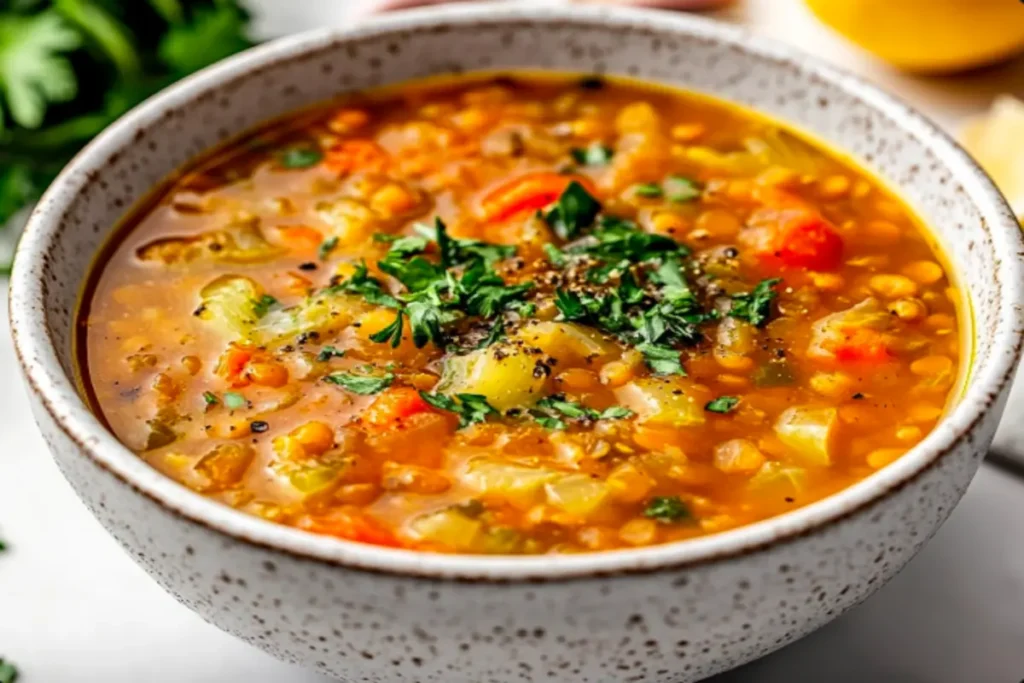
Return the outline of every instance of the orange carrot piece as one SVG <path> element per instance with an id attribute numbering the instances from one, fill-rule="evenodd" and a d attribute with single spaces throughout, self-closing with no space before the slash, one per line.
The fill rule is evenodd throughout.
<path id="1" fill-rule="evenodd" d="M 323 241 L 323 234 L 318 230 L 312 227 L 304 225 L 281 226 L 278 230 L 280 237 L 287 247 L 295 251 L 304 252 L 308 252 L 315 251 Z"/>
<path id="2" fill-rule="evenodd" d="M 326 535 L 357 542 L 388 547 L 402 547 L 400 541 L 388 530 L 370 516 L 355 509 L 338 508 L 321 515 L 303 515 L 294 524 L 297 528 L 317 534 Z"/>
<path id="3" fill-rule="evenodd" d="M 500 221 L 525 211 L 535 211 L 554 203 L 561 195 L 572 181 L 578 182 L 593 195 L 594 189 L 592 182 L 585 177 L 565 175 L 547 172 L 535 172 L 518 177 L 500 186 L 492 191 L 483 199 L 481 207 L 484 218 L 493 221 Z"/>
<path id="4" fill-rule="evenodd" d="M 326 151 L 324 162 L 325 167 L 334 172 L 343 175 L 360 171 L 383 172 L 388 166 L 390 158 L 386 151 L 374 142 L 369 140 L 348 140 L 340 143 L 330 148 Z"/>
<path id="5" fill-rule="evenodd" d="M 380 394 L 366 410 L 362 417 L 362 423 L 368 429 L 374 431 L 384 431 L 401 427 L 403 422 L 417 414 L 432 411 L 431 407 L 420 395 L 418 391 L 410 387 L 393 387 Z"/>
<path id="6" fill-rule="evenodd" d="M 245 372 L 248 364 L 252 359 L 254 355 L 253 349 L 231 343 L 220 358 L 215 373 L 234 387 L 247 386 L 250 382 Z"/>

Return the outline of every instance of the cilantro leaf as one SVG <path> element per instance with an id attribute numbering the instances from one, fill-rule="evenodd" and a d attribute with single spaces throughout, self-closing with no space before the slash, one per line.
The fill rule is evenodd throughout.
<path id="1" fill-rule="evenodd" d="M 608 146 L 598 143 L 594 143 L 585 148 L 573 148 L 570 153 L 576 163 L 586 166 L 603 166 L 609 164 L 615 152 Z"/>
<path id="2" fill-rule="evenodd" d="M 13 122 L 25 128 L 34 129 L 42 125 L 48 105 L 73 100 L 78 92 L 78 84 L 70 62 L 61 54 L 79 48 L 82 37 L 54 10 L 47 10 L 32 16 L 25 16 L 7 12 L 0 16 L 0 85 L 7 109 Z M 5 127 L 3 110 L 0 110 L 0 131 Z"/>
<path id="3" fill-rule="evenodd" d="M 333 358 L 339 358 L 344 357 L 346 351 L 338 349 L 332 345 L 327 345 L 320 350 L 316 358 L 317 362 L 326 362 Z"/>
<path id="4" fill-rule="evenodd" d="M 660 496 L 651 498 L 644 509 L 644 516 L 648 518 L 656 520 L 663 523 L 675 523 L 690 518 L 691 514 L 688 508 L 679 496 Z"/>
<path id="5" fill-rule="evenodd" d="M 573 180 L 559 198 L 555 206 L 543 218 L 561 239 L 566 240 L 575 238 L 584 230 L 592 226 L 601 208 L 601 204 L 578 182 Z"/>
<path id="6" fill-rule="evenodd" d="M 420 396 L 429 404 L 435 408 L 456 414 L 459 419 L 459 428 L 464 428 L 472 424 L 485 422 L 489 417 L 501 415 L 498 411 L 488 403 L 485 396 L 474 394 L 456 394 L 455 398 L 442 394 L 432 394 L 420 390 Z"/>
<path id="7" fill-rule="evenodd" d="M 647 364 L 656 374 L 665 375 L 687 375 L 682 364 L 679 351 L 670 347 L 652 343 L 642 343 L 636 347 L 642 353 Z"/>
<path id="8" fill-rule="evenodd" d="M 401 343 L 403 331 L 403 325 L 405 313 L 403 310 L 399 310 L 396 315 L 395 320 L 390 324 L 377 332 L 370 335 L 369 338 L 376 343 L 390 343 L 392 348 L 397 348 Z"/>
<path id="9" fill-rule="evenodd" d="M 701 196 L 701 188 L 697 182 L 685 177 L 678 175 L 672 175 L 667 178 L 664 183 L 664 193 L 673 203 L 686 203 L 695 200 Z"/>
<path id="10" fill-rule="evenodd" d="M 739 404 L 739 398 L 730 396 L 722 396 L 712 400 L 705 405 L 705 411 L 723 414 L 730 412 Z"/>
<path id="11" fill-rule="evenodd" d="M 769 321 L 772 311 L 772 304 L 778 295 L 773 288 L 782 281 L 778 278 L 761 280 L 751 293 L 738 294 L 734 295 L 731 308 L 728 313 L 729 316 L 746 321 L 757 327 L 762 327 Z"/>
<path id="12" fill-rule="evenodd" d="M 283 168 L 290 169 L 301 169 L 311 167 L 317 165 L 323 158 L 323 153 L 317 148 L 307 145 L 297 145 L 288 148 L 282 152 L 278 158 L 278 162 Z"/>
<path id="13" fill-rule="evenodd" d="M 347 372 L 337 372 L 325 376 L 323 381 L 342 387 L 348 391 L 360 395 L 370 395 L 378 393 L 391 386 L 395 378 L 393 373 L 387 372 L 381 375 L 374 375 L 358 374 Z"/>

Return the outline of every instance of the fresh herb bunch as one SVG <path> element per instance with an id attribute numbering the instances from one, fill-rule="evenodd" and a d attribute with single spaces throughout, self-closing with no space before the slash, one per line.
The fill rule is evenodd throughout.
<path id="1" fill-rule="evenodd" d="M 4 225 L 14 213 L 36 199 L 66 163 L 88 141 L 133 106 L 176 80 L 252 45 L 246 35 L 249 16 L 236 0 L 1 0 L 0 5 L 0 226 Z"/>

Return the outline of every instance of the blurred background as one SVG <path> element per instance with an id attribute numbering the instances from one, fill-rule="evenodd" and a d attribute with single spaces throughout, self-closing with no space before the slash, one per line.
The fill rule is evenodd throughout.
<path id="1" fill-rule="evenodd" d="M 2 334 L 0 348 L 0 435 L 0 683 L 11 683 L 18 668 L 23 682 L 103 681 L 107 683 L 318 683 L 325 679 L 278 662 L 207 625 L 167 595 L 133 565 L 79 503 L 51 461 L 31 419 L 7 334 Z M 390 5 L 414 5 L 416 0 L 0 0 L 0 267 L 6 267 L 28 208 L 79 148 L 123 112 L 175 80 L 259 41 L 312 28 L 342 25 Z M 1015 416 L 1024 409 L 1024 386 L 1019 382 L 994 448 L 999 466 L 985 465 L 962 503 L 935 540 L 898 578 L 862 606 L 816 634 L 771 657 L 716 679 L 717 683 L 1017 683 L 1024 680 L 1024 546 L 1016 541 L 1024 511 L 1024 457 L 1024 430 Z M 859 74 L 912 103 L 957 136 L 995 178 L 1020 215 L 1024 213 L 1024 17 L 1024 2 L 1009 0 L 630 0 L 630 4 L 686 7 L 788 43 Z M 6 281 L 0 285 L 0 325 L 6 325 Z M 542 4 L 541 0 L 493 0 Z"/>

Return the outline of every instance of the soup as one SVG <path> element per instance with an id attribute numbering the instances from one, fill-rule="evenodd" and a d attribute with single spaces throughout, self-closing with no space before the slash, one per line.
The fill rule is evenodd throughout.
<path id="1" fill-rule="evenodd" d="M 691 94 L 613 79 L 521 74 L 466 76 L 365 93 L 272 124 L 205 157 L 167 182 L 129 221 L 100 263 L 81 309 L 82 375 L 96 409 L 119 439 L 152 466 L 191 489 L 250 514 L 303 530 L 365 543 L 440 552 L 517 554 L 580 552 L 658 544 L 719 532 L 790 511 L 839 491 L 900 457 L 933 429 L 958 383 L 961 353 L 956 291 L 928 234 L 903 204 L 852 163 L 753 113 Z"/>

